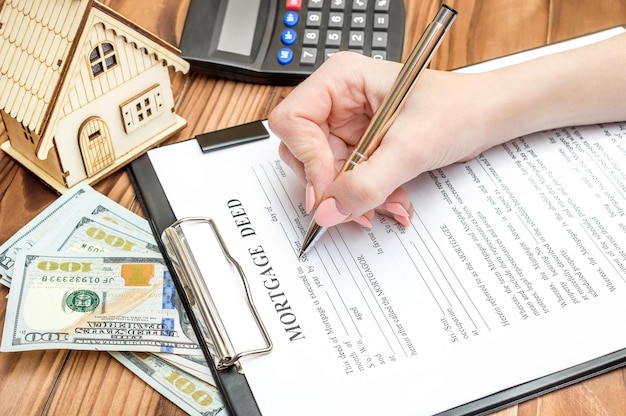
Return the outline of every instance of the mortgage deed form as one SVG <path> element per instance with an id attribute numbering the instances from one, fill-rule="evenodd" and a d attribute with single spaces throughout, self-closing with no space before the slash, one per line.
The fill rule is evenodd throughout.
<path id="1" fill-rule="evenodd" d="M 350 222 L 333 228 L 299 261 L 296 254 L 311 217 L 304 210 L 304 187 L 278 157 L 276 137 L 204 154 L 194 139 L 149 151 L 149 156 L 176 217 L 213 217 L 231 252 L 246 272 L 255 303 L 275 345 L 271 353 L 242 359 L 242 367 L 262 413 L 274 415 L 305 414 L 427 414 L 442 411 L 626 347 L 626 333 L 621 329 L 626 310 L 626 173 L 621 168 L 626 166 L 626 122 L 606 125 L 559 129 L 530 135 L 490 149 L 473 160 L 423 174 L 404 186 L 411 196 L 416 211 L 407 229 L 385 216 L 375 216 L 371 230 Z M 232 295 L 214 275 L 219 261 L 206 254 L 205 229 L 195 225 L 186 230 L 197 261 L 236 346 L 243 349 L 263 344 L 257 331 L 246 322 L 246 302 Z"/>

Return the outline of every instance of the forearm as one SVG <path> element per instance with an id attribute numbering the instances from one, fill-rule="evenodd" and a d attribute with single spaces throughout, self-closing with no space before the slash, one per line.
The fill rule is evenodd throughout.
<path id="1" fill-rule="evenodd" d="M 490 133 L 490 140 L 497 142 L 537 131 L 559 127 L 626 120 L 626 77 L 623 72 L 626 67 L 626 35 L 621 35 L 606 41 L 593 45 L 531 61 L 485 74 L 482 81 L 492 90 L 487 99 L 490 107 L 486 128 Z"/>

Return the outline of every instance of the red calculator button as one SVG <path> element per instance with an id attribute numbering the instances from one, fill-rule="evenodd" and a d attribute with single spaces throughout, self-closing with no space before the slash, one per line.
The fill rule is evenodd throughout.
<path id="1" fill-rule="evenodd" d="M 302 7 L 302 0 L 286 0 L 286 9 L 289 10 L 300 10 Z"/>

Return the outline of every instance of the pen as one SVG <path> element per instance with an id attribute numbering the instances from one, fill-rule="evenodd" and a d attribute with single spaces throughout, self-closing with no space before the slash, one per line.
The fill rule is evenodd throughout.
<path id="1" fill-rule="evenodd" d="M 378 146 L 395 118 L 398 110 L 408 93 L 430 61 L 441 42 L 449 27 L 456 18 L 457 12 L 446 5 L 442 5 L 436 16 L 428 26 L 400 71 L 390 90 L 373 116 L 368 126 L 356 146 L 351 156 L 346 162 L 339 174 L 349 171 L 360 162 L 367 159 Z M 323 234 L 326 228 L 317 224 L 314 217 L 305 235 L 298 257 L 300 258 Z"/>

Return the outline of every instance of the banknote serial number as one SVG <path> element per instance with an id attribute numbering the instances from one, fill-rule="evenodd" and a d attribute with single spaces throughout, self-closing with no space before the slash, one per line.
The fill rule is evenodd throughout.
<path id="1" fill-rule="evenodd" d="M 104 283 L 102 284 L 112 283 L 115 279 L 112 277 L 108 277 L 82 276 L 51 276 L 45 275 L 41 277 L 41 281 L 45 283 L 88 283 L 97 284 Z"/>

